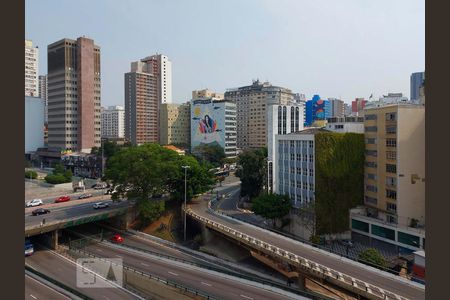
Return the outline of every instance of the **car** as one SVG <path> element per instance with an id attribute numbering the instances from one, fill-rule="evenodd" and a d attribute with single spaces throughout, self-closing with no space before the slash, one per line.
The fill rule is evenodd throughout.
<path id="1" fill-rule="evenodd" d="M 111 239 L 111 242 L 118 243 L 123 243 L 124 239 L 119 234 L 115 234 Z"/>
<path id="2" fill-rule="evenodd" d="M 34 216 L 50 213 L 50 210 L 42 208 L 39 208 L 32 211 L 32 216 Z"/>
<path id="3" fill-rule="evenodd" d="M 98 202 L 94 204 L 93 207 L 94 209 L 105 208 L 109 207 L 109 203 L 107 202 Z"/>
<path id="4" fill-rule="evenodd" d="M 85 194 L 81 194 L 78 198 L 79 199 L 83 199 L 93 197 L 93 195 L 89 193 Z"/>
<path id="5" fill-rule="evenodd" d="M 70 196 L 64 195 L 66 196 L 62 196 L 56 199 L 55 202 L 55 203 L 66 202 L 70 200 L 71 199 Z"/>
<path id="6" fill-rule="evenodd" d="M 26 203 L 26 207 L 31 207 L 43 205 L 43 201 L 40 199 L 35 199 L 31 200 Z"/>
<path id="7" fill-rule="evenodd" d="M 26 239 L 25 241 L 24 248 L 25 256 L 29 256 L 33 254 L 34 253 L 34 249 L 33 245 L 30 240 Z"/>
<path id="8" fill-rule="evenodd" d="M 98 183 L 92 186 L 94 189 L 103 189 L 108 187 L 106 183 Z"/>
<path id="9" fill-rule="evenodd" d="M 351 248 L 355 247 L 354 246 L 354 242 L 351 240 L 340 240 L 339 243 L 344 246 Z"/>

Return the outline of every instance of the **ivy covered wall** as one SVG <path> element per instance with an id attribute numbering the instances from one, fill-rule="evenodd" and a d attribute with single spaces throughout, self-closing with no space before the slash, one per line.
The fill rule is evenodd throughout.
<path id="1" fill-rule="evenodd" d="M 349 229 L 349 209 L 354 208 L 355 206 L 363 204 L 364 190 L 364 134 L 349 133 L 319 132 L 315 134 L 315 195 L 316 233 L 317 235 L 343 232 Z"/>

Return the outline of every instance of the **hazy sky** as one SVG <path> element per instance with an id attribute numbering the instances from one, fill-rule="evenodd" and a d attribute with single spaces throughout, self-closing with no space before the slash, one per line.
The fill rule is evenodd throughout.
<path id="1" fill-rule="evenodd" d="M 124 73 L 129 71 L 130 63 L 157 52 L 167 55 L 172 62 L 173 102 L 183 102 L 190 99 L 192 90 L 207 88 L 224 93 L 226 89 L 251 84 L 252 79 L 268 80 L 273 84 L 289 88 L 295 92 L 305 93 L 308 100 L 316 93 L 324 98 L 335 97 L 349 102 L 358 97 L 380 96 L 389 92 L 402 92 L 409 98 L 409 79 L 412 72 L 424 71 L 425 65 L 425 0 L 191 0 L 26 0 L 25 18 L 26 30 L 25 38 L 30 39 L 40 48 L 39 74 L 47 73 L 47 45 L 65 37 L 74 39 L 83 35 L 92 39 L 101 47 L 102 89 L 102 105 L 124 105 Z"/>

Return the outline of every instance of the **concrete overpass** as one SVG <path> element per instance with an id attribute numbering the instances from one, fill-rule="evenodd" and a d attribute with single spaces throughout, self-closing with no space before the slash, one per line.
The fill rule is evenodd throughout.
<path id="1" fill-rule="evenodd" d="M 252 225 L 224 216 L 220 215 L 211 209 L 209 201 L 211 197 L 207 195 L 187 207 L 187 214 L 202 224 L 206 228 L 219 233 L 235 241 L 259 255 L 288 265 L 299 274 L 299 283 L 304 280 L 304 275 L 322 280 L 343 288 L 367 299 L 394 299 L 398 300 L 413 299 L 425 299 L 425 287 L 421 285 L 408 280 L 341 257 L 321 250 Z"/>

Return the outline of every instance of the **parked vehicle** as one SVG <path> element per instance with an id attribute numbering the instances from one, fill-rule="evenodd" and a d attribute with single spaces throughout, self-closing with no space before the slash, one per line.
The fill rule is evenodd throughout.
<path id="1" fill-rule="evenodd" d="M 118 234 L 116 234 L 111 238 L 111 242 L 116 243 L 123 243 L 124 239 Z"/>
<path id="2" fill-rule="evenodd" d="M 35 199 L 31 200 L 26 203 L 26 207 L 33 207 L 43 205 L 43 201 L 40 199 Z"/>
<path id="3" fill-rule="evenodd" d="M 109 203 L 107 202 L 98 202 L 94 204 L 93 207 L 95 209 L 105 208 L 109 207 Z"/>
<path id="4" fill-rule="evenodd" d="M 34 247 L 30 240 L 29 239 L 25 239 L 24 250 L 25 248 L 25 256 L 29 256 L 33 254 L 34 252 Z"/>
<path id="5" fill-rule="evenodd" d="M 84 199 L 88 198 L 93 197 L 93 195 L 89 193 L 85 194 L 81 194 L 78 198 L 79 199 Z"/>
<path id="6" fill-rule="evenodd" d="M 41 208 L 37 208 L 39 209 L 36 209 L 32 211 L 32 215 L 34 216 L 50 213 L 50 210 Z"/>
<path id="7" fill-rule="evenodd" d="M 105 183 L 97 183 L 92 186 L 94 189 L 103 189 L 108 187 L 109 186 Z"/>
<path id="8" fill-rule="evenodd" d="M 55 203 L 66 202 L 70 200 L 71 200 L 70 196 L 65 195 L 63 196 L 62 196 L 56 199 L 55 202 Z"/>

